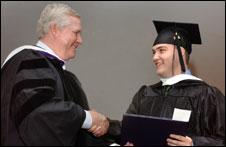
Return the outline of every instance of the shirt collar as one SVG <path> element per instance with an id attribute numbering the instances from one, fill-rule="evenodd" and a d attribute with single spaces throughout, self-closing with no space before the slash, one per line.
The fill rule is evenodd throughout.
<path id="1" fill-rule="evenodd" d="M 41 41 L 39 40 L 36 45 L 37 46 L 42 47 L 40 48 L 44 49 L 44 52 L 40 51 L 41 52 L 46 55 L 46 56 L 50 58 L 54 58 L 61 62 L 62 63 L 62 67 L 65 71 L 66 68 L 65 63 L 65 61 L 55 54 L 54 51 Z"/>
<path id="2" fill-rule="evenodd" d="M 190 70 L 189 69 L 183 74 L 192 75 Z"/>
<path id="3" fill-rule="evenodd" d="M 202 79 L 196 77 L 191 75 L 190 69 L 189 71 L 188 69 L 185 73 L 177 75 L 173 77 L 169 78 L 163 78 L 159 79 L 162 81 L 162 86 L 168 85 L 172 85 L 184 80 L 198 80 L 202 81 Z"/>

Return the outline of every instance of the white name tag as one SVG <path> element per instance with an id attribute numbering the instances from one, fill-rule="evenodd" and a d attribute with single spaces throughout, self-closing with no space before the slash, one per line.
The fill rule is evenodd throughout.
<path id="1" fill-rule="evenodd" d="M 190 118 L 191 112 L 191 110 L 186 110 L 175 108 L 174 109 L 173 118 L 172 119 L 174 120 L 188 122 Z"/>

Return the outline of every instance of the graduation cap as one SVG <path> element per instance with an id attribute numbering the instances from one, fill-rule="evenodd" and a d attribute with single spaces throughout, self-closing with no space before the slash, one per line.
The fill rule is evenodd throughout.
<path id="1" fill-rule="evenodd" d="M 199 28 L 198 24 L 190 23 L 169 22 L 163 21 L 153 21 L 154 24 L 157 31 L 158 35 L 153 45 L 154 46 L 157 44 L 164 43 L 176 45 L 178 50 L 180 62 L 181 63 L 182 71 L 185 72 L 185 68 L 181 52 L 180 46 L 181 46 L 190 54 L 192 50 L 191 44 L 201 44 L 201 40 Z"/>

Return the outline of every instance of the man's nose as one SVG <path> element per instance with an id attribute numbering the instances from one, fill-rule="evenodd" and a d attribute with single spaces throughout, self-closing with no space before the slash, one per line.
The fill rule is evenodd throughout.
<path id="1" fill-rule="evenodd" d="M 83 42 L 81 35 L 79 38 L 78 36 L 77 43 L 79 43 L 80 46 Z"/>
<path id="2" fill-rule="evenodd" d="M 153 59 L 152 57 L 154 63 L 155 62 L 159 59 L 159 56 L 157 52 L 153 55 Z"/>

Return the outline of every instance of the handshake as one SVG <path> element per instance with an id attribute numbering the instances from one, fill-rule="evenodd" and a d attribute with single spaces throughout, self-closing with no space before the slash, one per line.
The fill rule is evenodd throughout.
<path id="1" fill-rule="evenodd" d="M 107 133 L 109 126 L 109 122 L 107 118 L 103 115 L 99 113 L 94 110 L 92 110 L 87 112 L 91 113 L 90 114 L 92 118 L 92 125 L 90 129 L 88 131 L 92 133 L 96 136 L 99 137 Z M 132 143 L 128 142 L 123 146 L 135 146 Z M 112 145 L 115 146 L 121 146 L 117 144 L 114 144 L 116 145 Z"/>
<path id="2" fill-rule="evenodd" d="M 87 112 L 91 113 L 90 114 L 92 118 L 92 125 L 90 129 L 88 131 L 92 133 L 98 137 L 103 135 L 106 134 L 109 127 L 109 123 L 106 117 L 103 115 L 99 113 L 94 110 L 92 110 Z"/>

